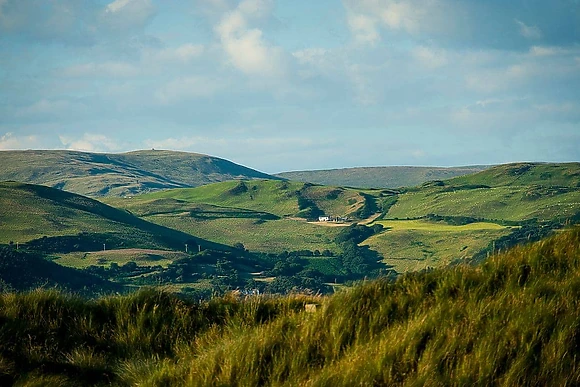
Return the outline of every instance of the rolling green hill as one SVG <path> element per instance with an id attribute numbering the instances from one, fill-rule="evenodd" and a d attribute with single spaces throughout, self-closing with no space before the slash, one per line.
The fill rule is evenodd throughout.
<path id="1" fill-rule="evenodd" d="M 458 177 L 449 181 L 449 185 L 486 185 L 491 187 L 512 186 L 531 186 L 580 188 L 580 163 L 515 163 L 495 166 L 479 173 L 466 176 Z"/>
<path id="2" fill-rule="evenodd" d="M 449 179 L 453 177 L 472 174 L 488 168 L 488 166 L 449 167 L 451 168 L 433 167 L 391 166 L 393 167 L 366 167 L 324 170 L 302 171 L 284 172 L 275 175 L 285 179 L 325 185 L 349 187 L 382 188 L 390 188 L 409 187 L 416 186 L 428 181 Z"/>
<path id="3" fill-rule="evenodd" d="M 71 243 L 76 244 L 88 242 L 94 250 L 95 239 L 102 239 L 110 244 L 109 248 L 122 247 L 175 248 L 182 249 L 184 243 L 190 241 L 192 247 L 196 242 L 210 248 L 228 249 L 224 246 L 220 246 L 185 233 L 151 223 L 134 216 L 125 211 L 111 207 L 93 199 L 43 186 L 10 182 L 0 183 L 0 243 L 27 243 L 37 246 L 59 243 Z M 99 243 L 97 249 L 102 249 L 102 243 Z"/>
<path id="4" fill-rule="evenodd" d="M 160 150 L 139 151 L 117 154 L 103 154 L 56 150 L 29 150 L 27 151 L 0 151 L 0 180 L 10 180 L 44 185 L 91 197 L 110 196 L 123 196 L 169 188 L 186 187 L 194 187 L 210 183 L 242 178 L 246 179 L 261 178 L 276 178 L 226 160 L 201 154 Z"/>
<path id="5" fill-rule="evenodd" d="M 415 218 L 433 214 L 445 216 L 461 216 L 494 220 L 519 222 L 532 219 L 546 221 L 574 216 L 580 212 L 580 163 L 556 164 L 544 164 L 521 163 L 498 166 L 476 174 L 438 182 L 428 183 L 419 188 L 410 190 L 399 196 L 396 204 L 391 207 L 387 215 L 388 218 Z"/>
<path id="6" fill-rule="evenodd" d="M 331 216 L 349 217 L 354 220 L 366 204 L 364 191 L 284 181 L 268 180 L 252 180 L 217 183 L 189 189 L 174 189 L 136 196 L 129 198 L 103 198 L 110 205 L 125 209 L 136 215 L 152 222 L 193 234 L 213 241 L 232 245 L 239 242 L 252 251 L 276 252 L 306 249 L 313 250 L 335 249 L 333 240 L 339 230 L 331 223 L 322 225 L 307 223 L 305 219 L 312 218 L 317 219 L 319 215 L 325 214 Z"/>
<path id="7" fill-rule="evenodd" d="M 580 213 L 579 164 L 520 164 L 497 166 L 475 174 L 439 181 L 426 182 L 421 186 L 399 190 L 357 190 L 286 181 L 223 182 L 192 189 L 175 189 L 134 197 L 130 199 L 108 198 L 108 203 L 128 210 L 144 219 L 221 243 L 232 244 L 239 242 L 251 250 L 280 252 L 286 250 L 339 250 L 334 240 L 344 224 L 297 221 L 296 216 L 316 213 L 348 217 L 355 222 L 371 222 L 373 213 L 383 211 L 382 216 L 369 225 L 380 224 L 384 229 L 359 244 L 381 253 L 384 263 L 399 272 L 413 271 L 445 265 L 478 256 L 499 240 L 518 241 L 523 237 L 518 234 L 521 226 L 535 222 L 537 230 L 525 230 L 522 235 L 543 235 L 541 228 L 550 228 L 548 222 L 562 222 L 566 219 L 576 219 Z M 301 209 L 300 203 L 309 205 L 310 210 Z"/>
<path id="8" fill-rule="evenodd" d="M 521 239 L 523 234 L 532 235 L 543 235 L 544 230 L 566 222 L 580 223 L 580 163 L 549 164 L 517 163 L 493 167 L 479 173 L 441 181 L 428 182 L 418 187 L 406 189 L 395 197 L 389 197 L 388 209 L 377 223 L 385 227 L 384 231 L 371 237 L 363 243 L 382 254 L 384 262 L 400 272 L 417 270 L 445 265 L 456 260 L 479 256 L 482 250 L 493 249 L 494 241 L 506 240 L 514 242 Z M 524 224 L 532 229 L 519 230 Z"/>
<path id="9" fill-rule="evenodd" d="M 478 267 L 465 265 L 401 276 L 397 281 L 370 281 L 328 297 L 295 295 L 284 297 L 238 297 L 234 294 L 204 302 L 189 302 L 166 293 L 148 290 L 128 296 L 103 298 L 91 301 L 53 292 L 0 295 L 0 385 L 53 386 L 139 385 L 150 386 L 298 386 L 570 386 L 580 384 L 580 229 L 575 228 L 528 246 L 516 248 L 492 257 Z"/>

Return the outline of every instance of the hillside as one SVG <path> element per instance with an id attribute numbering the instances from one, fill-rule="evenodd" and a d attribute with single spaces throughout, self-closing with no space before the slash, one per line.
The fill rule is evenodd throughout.
<path id="1" fill-rule="evenodd" d="M 236 181 L 217 183 L 189 189 L 175 189 L 125 198 L 109 198 L 103 199 L 109 204 L 126 210 L 149 221 L 197 235 L 213 241 L 232 245 L 239 242 L 251 250 L 269 252 L 277 252 L 306 249 L 313 250 L 335 249 L 333 240 L 339 230 L 334 227 L 328 227 L 307 223 L 306 219 L 318 219 L 318 215 L 325 215 L 357 219 L 366 205 L 365 192 L 356 190 L 284 181 L 268 180 L 255 180 L 251 181 Z M 329 223 L 325 225 L 331 226 L 336 224 Z"/>
<path id="2" fill-rule="evenodd" d="M 214 248 L 225 248 L 185 233 L 174 230 L 145 221 L 126 212 L 109 206 L 93 199 L 43 186 L 10 182 L 0 183 L 0 242 L 5 244 L 11 242 L 22 244 L 26 242 L 40 249 L 46 248 L 53 243 L 80 244 L 76 249 L 83 249 L 82 243 L 88 243 L 91 249 L 102 249 L 102 243 L 108 243 L 108 248 L 123 247 L 175 248 L 182 249 L 184 243 L 190 241 L 191 246 L 197 243 Z M 101 238 L 102 242 L 94 241 Z"/>
<path id="3" fill-rule="evenodd" d="M 201 303 L 186 301 L 162 292 L 144 291 L 134 295 L 89 301 L 53 292 L 39 292 L 0 296 L 0 331 L 0 384 L 5 385 L 145 385 L 184 386 L 219 385 L 312 386 L 393 385 L 474 385 L 480 386 L 575 385 L 580 382 L 580 346 L 579 342 L 580 310 L 580 229 L 575 228 L 528 246 L 516 248 L 490 258 L 478 267 L 463 266 L 405 275 L 395 282 L 381 281 L 367 282 L 329 297 L 291 296 L 280 298 L 259 297 L 238 298 L 234 295 Z"/>
<path id="4" fill-rule="evenodd" d="M 112 196 L 125 196 L 167 188 L 194 187 L 210 183 L 242 178 L 248 179 L 259 178 L 277 178 L 220 158 L 200 154 L 160 150 L 140 151 L 117 154 L 90 153 L 58 150 L 29 150 L 25 151 L 0 151 L 0 181 L 9 180 L 44 185 L 91 197 Z"/>
<path id="5" fill-rule="evenodd" d="M 448 168 L 438 167 L 422 167 L 400 166 L 394 166 L 390 167 L 365 167 L 338 169 L 305 171 L 284 172 L 275 175 L 285 179 L 332 186 L 353 187 L 378 188 L 388 188 L 411 187 L 416 186 L 428 181 L 449 179 L 453 177 L 472 174 L 488 168 L 487 166 L 452 167 Z"/>
<path id="6" fill-rule="evenodd" d="M 497 166 L 478 173 L 441 181 L 428 182 L 418 187 L 405 189 L 396 196 L 385 198 L 383 216 L 375 222 L 386 229 L 363 242 L 384 257 L 384 262 L 400 272 L 410 271 L 442 266 L 461 259 L 468 259 L 494 249 L 495 244 L 513 243 L 543 235 L 545 231 L 562 224 L 580 222 L 580 163 L 549 164 L 516 163 Z"/>
<path id="7" fill-rule="evenodd" d="M 417 189 L 412 189 L 399 196 L 396 204 L 391 207 L 387 215 L 388 218 L 414 218 L 433 214 L 445 216 L 458 216 L 520 222 L 533 219 L 548 221 L 560 218 L 572 217 L 580 212 L 580 163 L 554 164 L 544 164 L 521 163 L 498 166 L 476 174 L 439 182 L 429 183 Z"/>

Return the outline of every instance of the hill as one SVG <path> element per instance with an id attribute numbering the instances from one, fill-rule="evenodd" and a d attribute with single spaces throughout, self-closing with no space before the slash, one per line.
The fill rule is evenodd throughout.
<path id="1" fill-rule="evenodd" d="M 234 295 L 205 302 L 190 302 L 162 292 L 144 291 L 133 295 L 88 301 L 52 292 L 0 295 L 0 308 L 0 382 L 4 385 L 162 385 L 166 386 L 237 385 L 291 386 L 414 385 L 476 385 L 480 386 L 573 385 L 580 383 L 580 306 L 580 229 L 576 228 L 531 245 L 516 248 L 490 258 L 478 267 L 463 266 L 404 275 L 395 282 L 383 281 L 368 282 L 329 297 L 291 296 L 280 298 L 238 298 Z"/>
<path id="2" fill-rule="evenodd" d="M 105 154 L 55 150 L 28 150 L 26 151 L 0 151 L 0 180 L 9 180 L 44 185 L 91 197 L 112 196 L 125 196 L 168 188 L 187 187 L 194 187 L 210 183 L 236 179 L 277 178 L 220 158 L 200 154 L 160 150 L 138 151 L 119 154 Z"/>
<path id="3" fill-rule="evenodd" d="M 492 167 L 478 173 L 441 181 L 428 182 L 418 187 L 403 189 L 396 196 L 385 198 L 383 216 L 375 222 L 384 226 L 384 231 L 369 238 L 364 243 L 384 256 L 384 262 L 400 272 L 436 267 L 461 259 L 470 259 L 502 247 L 544 235 L 546 230 L 559 227 L 566 223 L 580 223 L 580 163 L 549 164 L 545 163 L 515 163 Z"/>
<path id="4" fill-rule="evenodd" d="M 399 196 L 397 203 L 391 207 L 387 215 L 388 218 L 414 218 L 434 214 L 444 216 L 458 216 L 520 222 L 535 219 L 539 221 L 546 221 L 575 216 L 580 210 L 580 163 L 546 164 L 518 163 L 498 166 L 476 174 L 443 181 L 428 183 L 417 189 L 412 189 Z"/>
<path id="5" fill-rule="evenodd" d="M 317 220 L 320 215 L 358 219 L 368 205 L 368 195 L 364 191 L 294 182 L 270 180 L 253 180 L 216 183 L 189 189 L 175 189 L 125 198 L 109 198 L 103 199 L 110 205 L 124 209 L 149 221 L 197 235 L 210 240 L 232 245 L 240 241 L 247 249 L 268 252 L 277 252 L 306 249 L 313 250 L 335 249 L 333 240 L 339 230 L 334 227 L 326 227 L 340 224 L 330 222 L 323 225 L 307 223 L 306 220 L 313 219 Z"/>
<path id="6" fill-rule="evenodd" d="M 134 216 L 125 211 L 114 208 L 93 199 L 44 186 L 9 182 L 0 183 L 0 243 L 23 243 L 40 250 L 51 251 L 60 249 L 85 251 L 90 250 L 101 250 L 103 242 L 107 244 L 106 248 L 125 247 L 170 248 L 182 249 L 187 240 L 192 247 L 197 244 L 219 249 L 226 248 L 185 233 L 151 223 Z"/>
<path id="7" fill-rule="evenodd" d="M 576 222 L 580 220 L 580 192 L 577 188 L 580 163 L 542 164 L 517 163 L 498 166 L 470 175 L 444 180 L 431 181 L 417 187 L 397 190 L 360 190 L 286 181 L 257 180 L 250 182 L 224 182 L 191 189 L 178 189 L 137 196 L 130 199 L 108 198 L 108 203 L 125 209 L 152 222 L 197 235 L 216 242 L 230 244 L 241 243 L 251 250 L 277 253 L 294 250 L 329 250 L 339 253 L 340 249 L 335 240 L 341 228 L 349 223 L 299 221 L 298 216 L 311 217 L 323 214 L 349 218 L 351 222 L 358 222 L 383 226 L 382 230 L 359 242 L 361 246 L 367 246 L 381 255 L 385 264 L 400 273 L 444 266 L 457 261 L 472 259 L 493 250 L 497 241 L 498 248 L 545 235 L 545 231 L 560 226 L 567 221 Z"/>
<path id="8" fill-rule="evenodd" d="M 430 180 L 441 180 L 448 179 L 453 177 L 472 174 L 488 168 L 488 166 L 449 167 L 451 168 L 435 167 L 391 166 L 393 167 L 365 167 L 338 169 L 305 171 L 284 172 L 275 175 L 285 179 L 325 185 L 348 187 L 385 188 L 414 187 Z"/>

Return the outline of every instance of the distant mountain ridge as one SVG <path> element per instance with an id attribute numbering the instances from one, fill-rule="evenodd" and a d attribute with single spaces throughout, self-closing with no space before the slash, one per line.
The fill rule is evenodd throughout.
<path id="1" fill-rule="evenodd" d="M 317 184 L 348 187 L 371 188 L 389 188 L 412 187 L 422 184 L 428 181 L 439 180 L 444 180 L 452 178 L 476 173 L 487 169 L 491 166 L 438 167 L 392 166 L 385 167 L 362 167 L 338 169 L 284 172 L 274 175 L 285 179 L 306 182 Z"/>
<path id="2" fill-rule="evenodd" d="M 161 189 L 195 187 L 210 183 L 236 179 L 281 179 L 240 165 L 227 160 L 202 154 L 161 150 L 136 151 L 116 154 L 94 153 L 60 150 L 28 150 L 24 151 L 0 151 L 0 180 L 10 180 L 44 185 L 92 197 L 132 195 Z"/>

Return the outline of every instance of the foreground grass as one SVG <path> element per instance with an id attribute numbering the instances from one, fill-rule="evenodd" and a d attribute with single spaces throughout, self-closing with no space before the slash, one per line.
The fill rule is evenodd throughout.
<path id="1" fill-rule="evenodd" d="M 239 300 L 231 297 L 202 303 L 185 302 L 162 292 L 146 291 L 130 296 L 87 301 L 58 293 L 38 291 L 26 294 L 6 294 L 0 300 L 0 385 L 138 385 L 142 386 L 179 385 L 199 386 L 212 385 L 338 386 L 367 385 L 559 385 L 579 385 L 580 378 L 580 232 L 577 228 L 540 242 L 491 257 L 479 267 L 464 266 L 406 275 L 394 283 L 383 281 L 370 282 L 323 299 L 301 296 Z M 322 304 L 315 313 L 304 312 L 305 302 Z"/>

